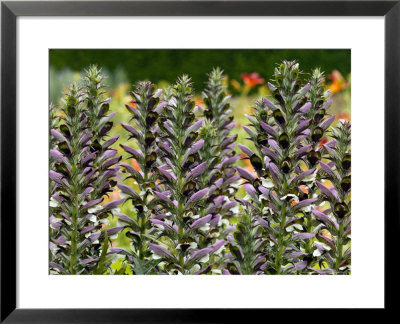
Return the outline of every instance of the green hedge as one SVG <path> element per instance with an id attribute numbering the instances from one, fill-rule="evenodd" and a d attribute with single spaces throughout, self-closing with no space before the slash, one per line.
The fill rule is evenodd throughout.
<path id="1" fill-rule="evenodd" d="M 239 79 L 241 74 L 247 72 L 257 72 L 264 78 L 272 74 L 275 64 L 285 59 L 290 60 L 297 59 L 300 63 L 303 71 L 307 72 L 313 68 L 320 67 L 328 74 L 335 69 L 339 70 L 344 76 L 351 72 L 350 60 L 351 50 L 306 50 L 302 49 L 290 50 L 253 49 L 245 50 L 215 50 L 209 49 L 171 50 L 161 49 L 145 50 L 141 49 L 127 50 L 92 50 L 59 49 L 50 51 L 50 64 L 56 71 L 67 69 L 79 71 L 91 64 L 96 64 L 111 71 L 121 67 L 125 72 L 129 82 L 147 79 L 156 82 L 163 80 L 173 83 L 178 75 L 186 73 L 190 75 L 195 83 L 203 85 L 207 78 L 206 73 L 210 72 L 213 67 L 218 66 L 224 69 L 231 79 Z"/>

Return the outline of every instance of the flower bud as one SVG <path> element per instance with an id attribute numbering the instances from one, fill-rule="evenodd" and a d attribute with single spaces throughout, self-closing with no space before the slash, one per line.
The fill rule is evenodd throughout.
<path id="1" fill-rule="evenodd" d="M 196 189 L 196 183 L 192 180 L 185 184 L 185 186 L 183 188 L 183 194 L 186 196 L 190 195 L 190 193 Z"/>
<path id="2" fill-rule="evenodd" d="M 155 162 L 157 158 L 157 154 L 154 152 L 150 153 L 152 154 L 146 155 L 145 160 L 145 164 L 147 168 L 150 168 Z"/>
<path id="3" fill-rule="evenodd" d="M 194 162 L 199 161 L 199 157 L 198 153 L 194 153 L 194 154 L 189 155 L 184 164 L 183 168 L 186 169 L 190 167 Z"/>
<path id="4" fill-rule="evenodd" d="M 344 192 L 347 192 L 351 187 L 351 177 L 349 176 L 343 178 L 341 183 L 341 187 Z"/>
<path id="5" fill-rule="evenodd" d="M 145 142 L 148 147 L 150 147 L 155 140 L 156 136 L 151 132 L 149 130 L 146 134 L 145 138 Z"/>
<path id="6" fill-rule="evenodd" d="M 190 114 L 186 114 L 183 125 L 185 126 L 183 127 L 187 127 L 192 124 L 195 118 L 195 115 L 192 113 L 188 113 Z"/>
<path id="7" fill-rule="evenodd" d="M 318 110 L 314 116 L 314 121 L 317 123 L 319 123 L 325 115 L 326 112 L 325 109 L 321 109 L 319 110 Z"/>
<path id="8" fill-rule="evenodd" d="M 318 100 L 315 105 L 315 109 L 318 109 L 323 105 L 324 101 L 322 100 Z"/>
<path id="9" fill-rule="evenodd" d="M 263 166 L 263 164 L 261 158 L 255 154 L 254 154 L 250 157 L 250 161 L 253 166 L 255 170 L 260 171 L 258 170 L 262 170 Z"/>
<path id="10" fill-rule="evenodd" d="M 347 171 L 348 170 L 350 169 L 351 165 L 351 155 L 347 153 L 344 157 L 342 161 L 342 165 L 343 169 Z"/>
<path id="11" fill-rule="evenodd" d="M 185 137 L 184 146 L 187 147 L 188 147 L 197 139 L 198 135 L 196 132 L 191 132 L 191 134 L 190 132 L 186 138 Z"/>
<path id="12" fill-rule="evenodd" d="M 273 94 L 275 99 L 276 99 L 282 107 L 283 105 L 284 107 L 285 103 L 282 96 L 281 95 L 279 91 L 280 90 L 275 90 Z"/>
<path id="13" fill-rule="evenodd" d="M 158 118 L 158 114 L 155 112 L 150 112 L 147 114 L 146 121 L 147 127 L 150 128 L 154 123 L 157 119 Z"/>
<path id="14" fill-rule="evenodd" d="M 259 112 L 259 116 L 262 121 L 266 122 L 268 118 L 268 112 L 266 110 L 262 110 Z"/>
<path id="15" fill-rule="evenodd" d="M 291 171 L 292 167 L 292 166 L 291 162 L 289 158 L 286 158 L 286 159 L 282 161 L 281 165 L 281 169 L 283 173 L 287 174 Z"/>
<path id="16" fill-rule="evenodd" d="M 317 162 L 321 159 L 321 155 L 320 151 L 311 150 L 308 154 L 307 157 L 307 159 L 312 166 L 315 166 Z"/>
<path id="17" fill-rule="evenodd" d="M 342 219 L 349 211 L 349 210 L 348 206 L 344 203 L 336 203 L 334 207 L 334 212 L 336 216 L 340 219 Z"/>
<path id="18" fill-rule="evenodd" d="M 278 123 L 282 125 L 285 124 L 285 118 L 284 118 L 282 113 L 280 109 L 276 109 L 278 110 L 274 110 L 273 115 L 275 119 Z"/>
<path id="19" fill-rule="evenodd" d="M 282 133 L 279 137 L 278 141 L 280 145 L 283 149 L 287 149 L 288 148 L 290 143 L 289 142 L 289 138 L 287 134 L 286 133 Z"/>
<path id="20" fill-rule="evenodd" d="M 314 142 L 317 142 L 322 138 L 323 134 L 323 129 L 320 127 L 316 127 L 313 132 L 311 137 Z"/>
<path id="21" fill-rule="evenodd" d="M 267 134 L 263 134 L 261 133 L 257 135 L 257 143 L 260 145 L 264 145 L 265 147 L 268 143 L 268 136 Z"/>

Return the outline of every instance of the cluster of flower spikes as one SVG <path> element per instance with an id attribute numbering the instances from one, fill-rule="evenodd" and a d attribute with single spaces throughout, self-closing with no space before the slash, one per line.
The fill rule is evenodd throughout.
<path id="1" fill-rule="evenodd" d="M 310 211 L 310 205 L 319 203 L 319 195 L 306 196 L 306 184 L 314 178 L 318 159 L 314 161 L 314 157 L 319 155 L 315 150 L 324 132 L 332 122 L 334 118 L 323 120 L 325 114 L 320 118 L 310 119 L 307 115 L 312 105 L 307 96 L 312 86 L 310 81 L 302 87 L 299 66 L 295 61 L 290 62 L 285 61 L 275 69 L 275 84 L 269 83 L 268 85 L 272 93 L 272 100 L 265 98 L 256 102 L 255 115 L 248 116 L 252 129 L 244 127 L 257 150 L 256 154 L 244 145 L 238 145 L 247 156 L 257 172 L 257 176 L 245 169 L 238 168 L 239 173 L 247 182 L 244 187 L 254 207 L 265 222 L 261 224 L 269 241 L 267 247 L 268 257 L 265 272 L 272 274 L 283 274 L 298 273 L 305 269 L 312 258 L 303 249 L 304 241 L 312 237 L 313 233 L 307 233 L 303 226 L 305 221 L 304 213 Z M 319 126 L 313 127 L 314 122 Z"/>
<path id="2" fill-rule="evenodd" d="M 161 212 L 151 221 L 158 228 L 157 239 L 148 245 L 154 253 L 154 257 L 160 258 L 159 271 L 164 273 L 175 274 L 197 274 L 209 272 L 211 267 L 207 263 L 211 254 L 221 252 L 226 241 L 220 240 L 203 248 L 199 246 L 201 237 L 207 237 L 214 227 L 218 225 L 218 219 L 212 214 L 208 214 L 202 217 L 196 212 L 207 207 L 205 203 L 210 191 L 209 187 L 202 188 L 199 179 L 206 168 L 207 162 L 201 160 L 199 152 L 205 141 L 199 137 L 199 129 L 203 124 L 195 118 L 195 105 L 192 99 L 193 93 L 191 79 L 184 75 L 177 82 L 173 87 L 166 90 L 163 98 L 167 103 L 159 120 L 158 125 L 162 132 L 158 140 L 158 145 L 160 149 L 158 168 L 161 191 L 153 191 L 158 200 Z"/>
<path id="3" fill-rule="evenodd" d="M 113 201 L 102 206 L 104 195 L 108 194 L 116 184 L 115 178 L 119 167 L 114 165 L 119 162 L 120 158 L 116 157 L 117 151 L 109 147 L 119 138 L 104 139 L 112 127 L 111 119 L 113 114 L 106 116 L 109 106 L 109 99 L 104 98 L 101 72 L 93 65 L 87 72 L 81 87 L 74 83 L 65 95 L 62 111 L 61 121 L 56 128 L 51 130 L 51 135 L 55 142 L 54 146 L 50 151 L 50 155 L 54 162 L 50 171 L 50 178 L 55 185 L 51 194 L 50 205 L 51 209 L 50 220 L 50 269 L 51 273 L 70 274 L 98 274 L 105 273 L 108 260 L 106 254 L 108 247 L 108 238 L 117 232 L 113 229 L 102 230 L 104 224 L 108 223 L 107 216 L 121 201 Z"/>
<path id="4" fill-rule="evenodd" d="M 350 123 L 344 121 L 340 121 L 338 126 L 332 129 L 331 137 L 334 139 L 332 145 L 322 144 L 327 153 L 328 164 L 320 162 L 321 168 L 319 173 L 319 177 L 324 183 L 318 183 L 324 198 L 324 201 L 328 203 L 329 208 L 323 211 L 314 209 L 312 211 L 315 217 L 319 222 L 320 233 L 316 234 L 316 237 L 320 243 L 314 254 L 319 257 L 320 270 L 314 270 L 322 274 L 349 274 L 351 270 L 351 216 L 350 212 L 351 208 L 351 153 L 350 149 L 351 139 L 351 127 Z M 329 187 L 325 186 L 325 182 L 332 184 Z"/>
<path id="5" fill-rule="evenodd" d="M 128 155 L 128 158 L 133 158 L 141 170 L 137 170 L 129 164 L 121 163 L 123 173 L 127 175 L 123 184 L 118 184 L 120 195 L 124 197 L 124 203 L 131 201 L 133 208 L 132 217 L 120 213 L 116 214 L 124 229 L 129 229 L 124 233 L 131 241 L 131 252 L 121 248 L 112 248 L 111 253 L 125 255 L 128 263 L 132 265 L 133 274 L 147 274 L 157 272 L 156 265 L 161 261 L 150 258 L 152 253 L 148 246 L 149 238 L 154 230 L 153 224 L 157 224 L 159 220 L 153 216 L 161 214 L 153 192 L 162 190 L 157 183 L 158 177 L 157 165 L 156 161 L 159 150 L 156 140 L 159 135 L 158 121 L 160 114 L 166 105 L 165 101 L 160 101 L 161 90 L 156 88 L 151 82 L 139 82 L 135 88 L 135 91 L 130 93 L 132 100 L 126 107 L 132 117 L 128 124 L 121 123 L 122 127 L 129 133 L 129 139 L 134 139 L 136 148 L 121 144 L 121 146 Z M 133 186 L 128 185 L 129 179 L 133 179 Z"/>

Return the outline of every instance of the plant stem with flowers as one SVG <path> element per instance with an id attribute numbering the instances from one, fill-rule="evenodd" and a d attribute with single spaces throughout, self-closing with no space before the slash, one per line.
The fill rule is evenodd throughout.
<path id="1" fill-rule="evenodd" d="M 131 217 L 127 215 L 119 213 L 117 215 L 120 222 L 124 224 L 124 228 L 129 230 L 125 234 L 131 241 L 131 252 L 120 248 L 114 248 L 111 252 L 125 255 L 131 265 L 135 274 L 143 274 L 154 273 L 156 270 L 156 265 L 159 261 L 149 259 L 151 252 L 148 247 L 148 243 L 152 230 L 152 219 L 157 213 L 153 191 L 160 190 L 157 183 L 158 177 L 156 166 L 157 153 L 158 149 L 156 142 L 158 136 L 159 130 L 157 123 L 160 114 L 165 107 L 166 103 L 159 100 L 162 91 L 149 82 L 139 82 L 134 92 L 131 92 L 132 102 L 125 107 L 132 116 L 130 121 L 135 120 L 134 126 L 125 123 L 121 123 L 122 127 L 129 133 L 129 139 L 135 139 L 138 149 L 125 145 L 120 144 L 124 151 L 128 153 L 130 158 L 134 158 L 141 170 L 137 170 L 128 164 L 121 164 L 124 169 L 124 173 L 128 175 L 125 180 L 132 179 L 137 186 L 139 193 L 129 186 L 124 184 L 117 184 L 124 198 L 124 202 L 132 201 L 135 217 Z"/>
<path id="2" fill-rule="evenodd" d="M 162 258 L 164 264 L 163 271 L 170 274 L 198 273 L 208 269 L 202 267 L 207 262 L 210 254 L 218 250 L 226 242 L 222 240 L 204 248 L 198 249 L 200 238 L 203 234 L 202 229 L 209 226 L 212 216 L 211 214 L 199 218 L 196 213 L 201 206 L 206 207 L 203 203 L 209 193 L 209 188 L 200 188 L 199 177 L 205 170 L 207 162 L 200 160 L 199 151 L 204 144 L 204 140 L 199 138 L 198 130 L 201 126 L 200 122 L 196 120 L 194 113 L 194 103 L 192 99 L 192 84 L 190 78 L 184 75 L 177 82 L 174 87 L 166 91 L 165 98 L 168 104 L 164 110 L 164 115 L 159 124 L 160 129 L 165 133 L 158 145 L 164 154 L 159 158 L 163 164 L 158 167 L 161 181 L 165 188 L 163 192 L 154 191 L 165 213 L 157 216 L 153 222 L 160 230 L 158 244 L 148 243 L 155 255 Z"/>
<path id="3" fill-rule="evenodd" d="M 233 199 L 237 189 L 236 182 L 240 179 L 233 164 L 238 160 L 239 156 L 235 154 L 235 148 L 237 136 L 231 136 L 230 132 L 235 125 L 229 104 L 230 95 L 227 94 L 224 82 L 223 71 L 216 67 L 209 75 L 209 79 L 207 85 L 202 94 L 204 103 L 206 107 L 202 114 L 204 122 L 200 121 L 203 125 L 199 131 L 200 138 L 204 140 L 204 144 L 199 151 L 200 160 L 206 162 L 205 170 L 199 177 L 198 183 L 200 189 L 208 187 L 210 188 L 208 196 L 204 201 L 205 209 L 202 205 L 196 213 L 202 217 L 211 214 L 210 228 L 205 230 L 204 238 L 200 238 L 199 243 L 199 247 L 205 247 L 217 241 L 215 240 L 225 238 L 231 229 L 228 219 L 234 215 L 232 209 L 238 204 Z M 224 257 L 214 254 L 209 263 L 210 268 L 219 267 L 217 264 L 223 262 Z M 213 270 L 219 272 L 219 269 Z"/>
<path id="4" fill-rule="evenodd" d="M 304 111 L 310 105 L 307 101 L 306 95 L 312 86 L 308 83 L 302 87 L 299 66 L 296 62 L 285 61 L 275 69 L 275 84 L 268 84 L 273 96 L 273 102 L 266 98 L 257 102 L 257 108 L 254 115 L 248 117 L 253 130 L 246 127 L 246 131 L 257 148 L 257 154 L 244 146 L 240 146 L 243 152 L 247 154 L 257 173 L 257 177 L 244 169 L 238 168 L 240 174 L 246 180 L 245 189 L 252 203 L 258 208 L 269 243 L 267 249 L 269 257 L 266 268 L 267 273 L 285 274 L 296 273 L 304 269 L 305 263 L 298 259 L 303 253 L 299 247 L 299 242 L 305 239 L 303 224 L 303 211 L 318 200 L 318 196 L 300 201 L 298 189 L 304 179 L 314 173 L 314 168 L 304 170 L 305 166 L 302 157 L 306 154 L 310 147 L 304 142 L 309 132 L 308 127 L 310 121 L 304 116 Z"/>
<path id="5" fill-rule="evenodd" d="M 50 153 L 54 163 L 50 173 L 50 178 L 54 185 L 54 190 L 50 200 L 51 211 L 50 224 L 51 229 L 50 248 L 52 254 L 50 269 L 51 273 L 70 274 L 79 274 L 104 273 L 109 263 L 106 256 L 106 251 L 108 247 L 108 236 L 114 233 L 113 229 L 101 231 L 102 226 L 111 210 L 117 206 L 119 202 L 113 202 L 100 206 L 104 195 L 111 191 L 115 183 L 112 178 L 116 175 L 117 169 L 112 166 L 120 160 L 111 158 L 116 154 L 109 146 L 116 140 L 103 141 L 111 127 L 99 128 L 99 133 L 95 133 L 90 126 L 96 122 L 93 118 L 100 120 L 109 118 L 98 110 L 95 115 L 87 97 L 89 84 L 85 84 L 82 89 L 77 84 L 73 84 L 65 95 L 64 103 L 61 109 L 63 113 L 62 120 L 51 133 L 56 143 Z M 101 107 L 105 101 L 100 100 L 101 93 L 97 93 L 96 103 Z M 91 76 L 88 71 L 86 77 Z M 99 121 L 98 126 L 103 122 Z"/>
<path id="6" fill-rule="evenodd" d="M 319 220 L 321 229 L 326 230 L 325 235 L 317 234 L 317 238 L 320 244 L 318 246 L 317 255 L 321 256 L 320 263 L 323 268 L 325 262 L 328 267 L 320 271 L 323 273 L 344 274 L 348 274 L 350 270 L 351 256 L 350 252 L 351 232 L 351 196 L 350 192 L 351 186 L 351 156 L 350 145 L 351 127 L 348 122 L 340 122 L 338 127 L 332 129 L 332 137 L 335 141 L 332 145 L 323 144 L 328 154 L 327 159 L 331 161 L 326 164 L 321 161 L 321 179 L 325 181 L 324 184 L 317 182 L 323 195 L 324 199 L 331 207 L 324 212 L 314 209 L 313 212 L 314 216 Z M 331 184 L 331 187 L 326 187 L 325 182 Z"/>

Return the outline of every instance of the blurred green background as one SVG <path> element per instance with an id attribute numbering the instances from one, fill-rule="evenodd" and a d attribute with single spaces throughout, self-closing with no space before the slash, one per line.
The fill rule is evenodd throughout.
<path id="1" fill-rule="evenodd" d="M 110 87 L 119 82 L 127 82 L 134 83 L 140 80 L 151 80 L 155 82 L 165 81 L 172 84 L 180 74 L 190 74 L 193 80 L 195 88 L 201 88 L 207 80 L 206 74 L 210 72 L 212 68 L 218 66 L 223 69 L 230 78 L 238 80 L 243 73 L 258 72 L 261 77 L 267 80 L 271 77 L 276 63 L 286 60 L 296 60 L 300 62 L 301 67 L 304 72 L 309 72 L 312 68 L 319 67 L 328 73 L 334 70 L 338 70 L 345 76 L 350 73 L 350 50 L 320 50 L 316 49 L 308 50 L 300 49 L 288 50 L 270 49 L 266 50 L 260 49 L 225 49 L 221 50 L 203 49 L 158 49 L 112 50 L 58 49 L 50 51 L 50 61 L 51 73 L 53 77 L 67 71 L 81 71 L 92 63 L 104 68 L 110 75 Z M 51 101 L 56 101 L 57 93 L 51 93 Z"/>
<path id="2" fill-rule="evenodd" d="M 128 141 L 128 134 L 120 127 L 120 122 L 128 123 L 130 116 L 126 112 L 124 105 L 132 101 L 128 93 L 132 89 L 132 85 L 141 80 L 149 80 L 163 88 L 175 82 L 178 76 L 186 74 L 193 78 L 195 93 L 194 99 L 197 105 L 202 106 L 201 92 L 213 67 L 219 67 L 223 69 L 225 74 L 225 80 L 228 90 L 232 95 L 231 104 L 232 112 L 236 126 L 231 133 L 238 134 L 238 142 L 253 149 L 252 144 L 246 139 L 247 135 L 241 126 L 248 123 L 245 114 L 252 114 L 254 101 L 260 96 L 269 96 L 269 91 L 266 83 L 272 78 L 275 66 L 283 60 L 298 60 L 305 79 L 312 69 L 319 67 L 326 73 L 326 88 L 332 91 L 333 104 L 328 112 L 337 116 L 336 122 L 340 119 L 351 120 L 351 50 L 276 50 L 201 50 L 156 50 L 89 50 L 59 49 L 50 51 L 50 102 L 59 105 L 62 94 L 73 81 L 78 81 L 83 74 L 85 68 L 92 64 L 96 64 L 103 69 L 103 73 L 106 77 L 107 95 L 111 97 L 110 110 L 117 113 L 113 119 L 114 127 L 111 132 L 111 136 L 120 135 L 119 144 L 126 144 L 135 147 L 134 140 Z M 138 167 L 134 159 L 128 160 L 125 152 L 116 145 L 115 147 L 123 157 L 123 162 Z M 129 241 L 122 235 L 112 244 L 122 247 L 128 247 Z M 250 171 L 254 171 L 249 160 L 241 160 L 237 163 Z M 130 203 L 121 206 L 121 212 L 132 216 Z M 117 189 L 108 199 L 113 200 L 120 198 Z M 110 217 L 110 226 L 116 226 L 116 217 Z M 237 195 L 244 196 L 244 190 L 240 189 Z M 125 183 L 133 186 L 133 183 Z"/>

